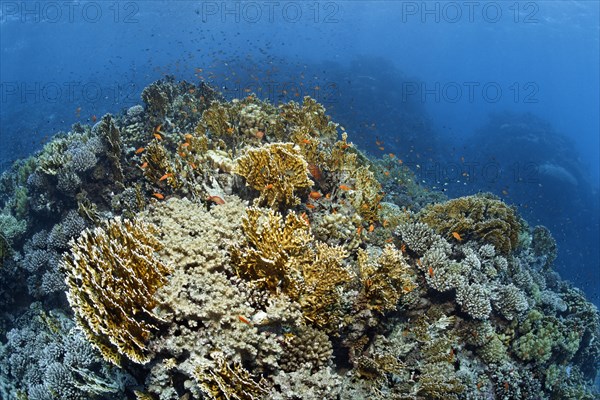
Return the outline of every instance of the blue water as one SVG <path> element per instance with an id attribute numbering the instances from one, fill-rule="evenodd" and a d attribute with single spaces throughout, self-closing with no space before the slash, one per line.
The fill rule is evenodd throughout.
<path id="1" fill-rule="evenodd" d="M 219 87 L 227 97 L 242 97 L 251 91 L 276 103 L 311 94 L 326 106 L 333 119 L 344 125 L 357 145 L 377 156 L 391 151 L 405 160 L 426 183 L 453 196 L 490 190 L 518 208 L 531 225 L 542 224 L 550 227 L 560 246 L 555 269 L 584 289 L 597 305 L 600 301 L 598 181 L 599 177 L 599 3 L 595 1 L 567 2 L 485 2 L 468 5 L 461 2 L 308 2 L 246 3 L 141 1 L 125 2 L 2 2 L 0 10 L 1 55 L 0 72 L 1 137 L 0 160 L 4 168 L 16 159 L 38 150 L 56 131 L 67 130 L 76 121 L 86 122 L 139 103 L 142 87 L 168 74 L 193 81 L 206 80 Z M 527 124 L 531 139 L 518 141 L 518 124 Z M 377 149 L 376 140 L 385 142 L 384 150 Z"/>

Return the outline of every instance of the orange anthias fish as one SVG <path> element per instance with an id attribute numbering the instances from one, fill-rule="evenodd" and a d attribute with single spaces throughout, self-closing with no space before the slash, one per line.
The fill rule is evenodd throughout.
<path id="1" fill-rule="evenodd" d="M 226 203 L 225 202 L 221 197 L 217 196 L 209 196 L 207 200 L 212 202 L 218 205 L 222 205 Z"/>
<path id="2" fill-rule="evenodd" d="M 171 173 L 167 173 L 163 175 L 159 180 L 160 181 L 162 181 L 174 175 Z"/>
<path id="3" fill-rule="evenodd" d="M 320 170 L 318 166 L 314 164 L 308 164 L 308 170 L 313 177 L 318 181 L 321 180 L 322 175 Z"/>
<path id="4" fill-rule="evenodd" d="M 432 278 L 434 277 L 434 271 L 432 267 L 430 265 L 428 269 L 428 273 L 431 279 Z"/>
<path id="5" fill-rule="evenodd" d="M 339 186 L 340 189 L 344 191 L 348 191 L 353 189 L 352 188 L 346 185 L 343 184 Z"/>
<path id="6" fill-rule="evenodd" d="M 154 196 L 156 198 L 160 200 L 164 199 L 164 195 L 163 195 L 160 193 L 153 193 L 152 196 Z"/>
<path id="7" fill-rule="evenodd" d="M 311 191 L 309 195 L 311 199 L 317 200 L 322 197 L 322 194 L 320 192 L 316 191 Z"/>
<path id="8" fill-rule="evenodd" d="M 458 242 L 459 240 L 459 242 L 463 240 L 461 236 L 458 232 L 454 231 L 453 233 L 452 231 L 452 235 Z"/>
<path id="9" fill-rule="evenodd" d="M 145 148 L 143 147 L 138 148 L 135 152 L 135 154 L 140 154 L 145 151 Z"/>

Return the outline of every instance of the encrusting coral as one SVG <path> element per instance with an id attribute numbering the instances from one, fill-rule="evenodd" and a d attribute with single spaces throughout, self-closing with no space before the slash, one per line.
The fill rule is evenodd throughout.
<path id="1" fill-rule="evenodd" d="M 145 363 L 151 360 L 145 344 L 155 326 L 156 318 L 153 309 L 156 304 L 154 296 L 157 289 L 166 283 L 166 276 L 171 269 L 153 255 L 161 246 L 152 234 L 152 227 L 141 222 L 115 218 L 92 230 L 85 230 L 78 239 L 71 243 L 71 251 L 65 255 L 60 265 L 66 276 L 65 281 L 68 287 L 67 298 L 75 314 L 76 321 L 92 344 L 99 349 L 105 359 L 117 365 L 121 365 L 121 359 L 124 355 L 136 363 Z"/>

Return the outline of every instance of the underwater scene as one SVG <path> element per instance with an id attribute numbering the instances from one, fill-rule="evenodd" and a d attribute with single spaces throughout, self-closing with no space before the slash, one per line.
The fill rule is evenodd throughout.
<path id="1" fill-rule="evenodd" d="M 600 77 L 600 1 L 513 1 L 4 1 L 0 1 L 0 386 L 1 400 L 142 400 L 565 399 L 600 399 Z"/>

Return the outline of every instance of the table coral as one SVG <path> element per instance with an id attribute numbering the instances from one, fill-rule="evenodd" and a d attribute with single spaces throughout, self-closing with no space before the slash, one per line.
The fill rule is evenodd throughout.
<path id="1" fill-rule="evenodd" d="M 71 243 L 71 250 L 63 258 L 61 266 L 66 276 L 65 281 L 68 287 L 67 297 L 79 324 L 92 344 L 99 349 L 106 360 L 120 366 L 122 355 L 138 363 L 146 363 L 150 358 L 145 344 L 155 326 L 156 316 L 153 311 L 156 304 L 154 294 L 159 287 L 166 283 L 166 276 L 171 270 L 153 255 L 162 245 L 153 237 L 151 226 L 140 222 L 115 218 L 92 230 L 85 230 L 78 239 Z"/>

